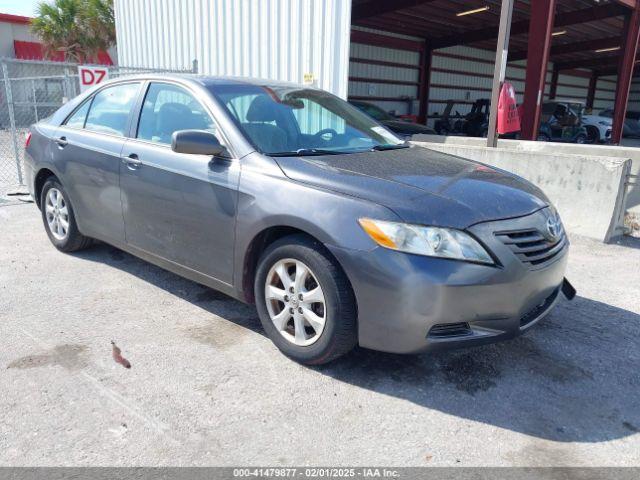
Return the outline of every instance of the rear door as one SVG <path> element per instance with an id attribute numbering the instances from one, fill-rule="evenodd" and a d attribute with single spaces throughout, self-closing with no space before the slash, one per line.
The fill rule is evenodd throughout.
<path id="1" fill-rule="evenodd" d="M 61 174 L 64 185 L 68 191 L 75 210 L 77 220 L 83 235 L 119 242 L 124 242 L 124 224 L 122 216 L 119 181 L 120 155 L 125 142 L 125 135 L 130 124 L 132 110 L 142 82 L 129 82 L 105 87 L 89 98 L 75 110 L 57 130 L 52 150 L 54 162 Z"/>
<path id="2" fill-rule="evenodd" d="M 175 153 L 170 148 L 173 131 L 188 129 L 210 130 L 224 143 L 211 114 L 193 92 L 180 85 L 163 82 L 150 82 L 147 88 L 136 126 L 132 128 L 132 137 L 125 144 L 120 165 L 120 180 L 127 244 L 228 284 L 232 283 L 234 235 L 240 167 L 237 159 Z"/>

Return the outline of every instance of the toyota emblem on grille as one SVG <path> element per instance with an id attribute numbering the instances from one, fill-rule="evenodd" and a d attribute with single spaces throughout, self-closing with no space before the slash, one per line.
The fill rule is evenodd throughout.
<path id="1" fill-rule="evenodd" d="M 556 240 L 559 236 L 560 232 L 560 228 L 559 220 L 555 217 L 551 216 L 553 217 L 549 217 L 546 223 L 546 226 L 549 237 L 552 240 Z"/>

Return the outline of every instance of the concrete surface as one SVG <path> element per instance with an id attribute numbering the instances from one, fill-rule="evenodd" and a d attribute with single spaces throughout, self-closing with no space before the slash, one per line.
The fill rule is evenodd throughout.
<path id="1" fill-rule="evenodd" d="M 572 304 L 563 300 L 546 320 L 522 338 L 497 345 L 435 355 L 397 356 L 361 350 L 322 368 L 306 368 L 284 358 L 262 334 L 254 309 L 143 262 L 104 244 L 70 256 L 54 250 L 46 237 L 35 205 L 0 206 L 0 465 L 321 465 L 640 465 L 640 281 L 640 244 L 631 238 L 627 246 L 607 245 L 573 236 L 569 274 L 580 294 Z M 128 370 L 113 361 L 110 342 L 113 338 L 133 367 Z"/>
<path id="2" fill-rule="evenodd" d="M 622 158 L 581 154 L 575 155 L 508 148 L 489 148 L 485 146 L 463 145 L 455 143 L 414 142 L 419 146 L 473 160 L 512 172 L 530 181 L 542 189 L 559 211 L 567 231 L 606 242 L 624 233 L 623 225 L 624 213 L 624 188 L 631 165 L 631 160 Z"/>

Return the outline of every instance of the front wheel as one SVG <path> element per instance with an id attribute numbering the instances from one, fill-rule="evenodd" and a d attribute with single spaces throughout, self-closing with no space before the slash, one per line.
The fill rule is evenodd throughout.
<path id="1" fill-rule="evenodd" d="M 302 235 L 294 235 L 280 239 L 268 247 L 260 259 L 255 279 L 254 288 L 257 309 L 262 324 L 270 339 L 283 353 L 298 362 L 311 365 L 326 363 L 350 351 L 357 343 L 356 303 L 351 287 L 344 273 L 335 260 L 320 243 Z"/>
<path id="2" fill-rule="evenodd" d="M 590 127 L 585 128 L 587 129 L 587 137 L 588 135 L 587 142 L 590 143 L 599 143 L 600 141 L 600 137 L 599 130 L 595 127 L 590 126 Z"/>
<path id="3" fill-rule="evenodd" d="M 66 192 L 56 177 L 50 177 L 45 183 L 41 192 L 40 203 L 42 216 L 45 229 L 50 240 L 57 249 L 64 252 L 70 252 L 79 250 L 85 248 L 91 244 L 91 239 L 82 235 L 78 230 L 73 208 Z"/>

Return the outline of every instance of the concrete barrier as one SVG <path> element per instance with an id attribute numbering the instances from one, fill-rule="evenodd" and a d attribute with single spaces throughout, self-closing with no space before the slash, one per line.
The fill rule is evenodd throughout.
<path id="1" fill-rule="evenodd" d="M 488 148 L 484 146 L 464 145 L 451 142 L 426 142 L 413 140 L 416 145 L 474 160 L 512 172 L 525 178 L 540 187 L 548 196 L 560 213 L 567 231 L 607 242 L 623 233 L 625 183 L 631 168 L 631 159 L 590 154 L 568 154 L 559 152 L 535 151 L 513 148 L 505 148 L 502 144 L 497 148 Z"/>
<path id="2" fill-rule="evenodd" d="M 631 166 L 625 192 L 624 209 L 627 215 L 626 227 L 632 231 L 631 235 L 640 236 L 640 148 L 628 146 L 598 145 L 581 145 L 566 143 L 525 141 L 521 140 L 501 140 L 497 143 L 499 148 L 554 154 L 559 153 L 578 155 L 615 157 L 632 160 Z M 428 135 L 415 135 L 414 140 L 422 142 L 451 144 L 471 146 L 486 146 L 486 139 L 469 137 Z M 635 143 L 639 141 L 630 140 Z"/>

